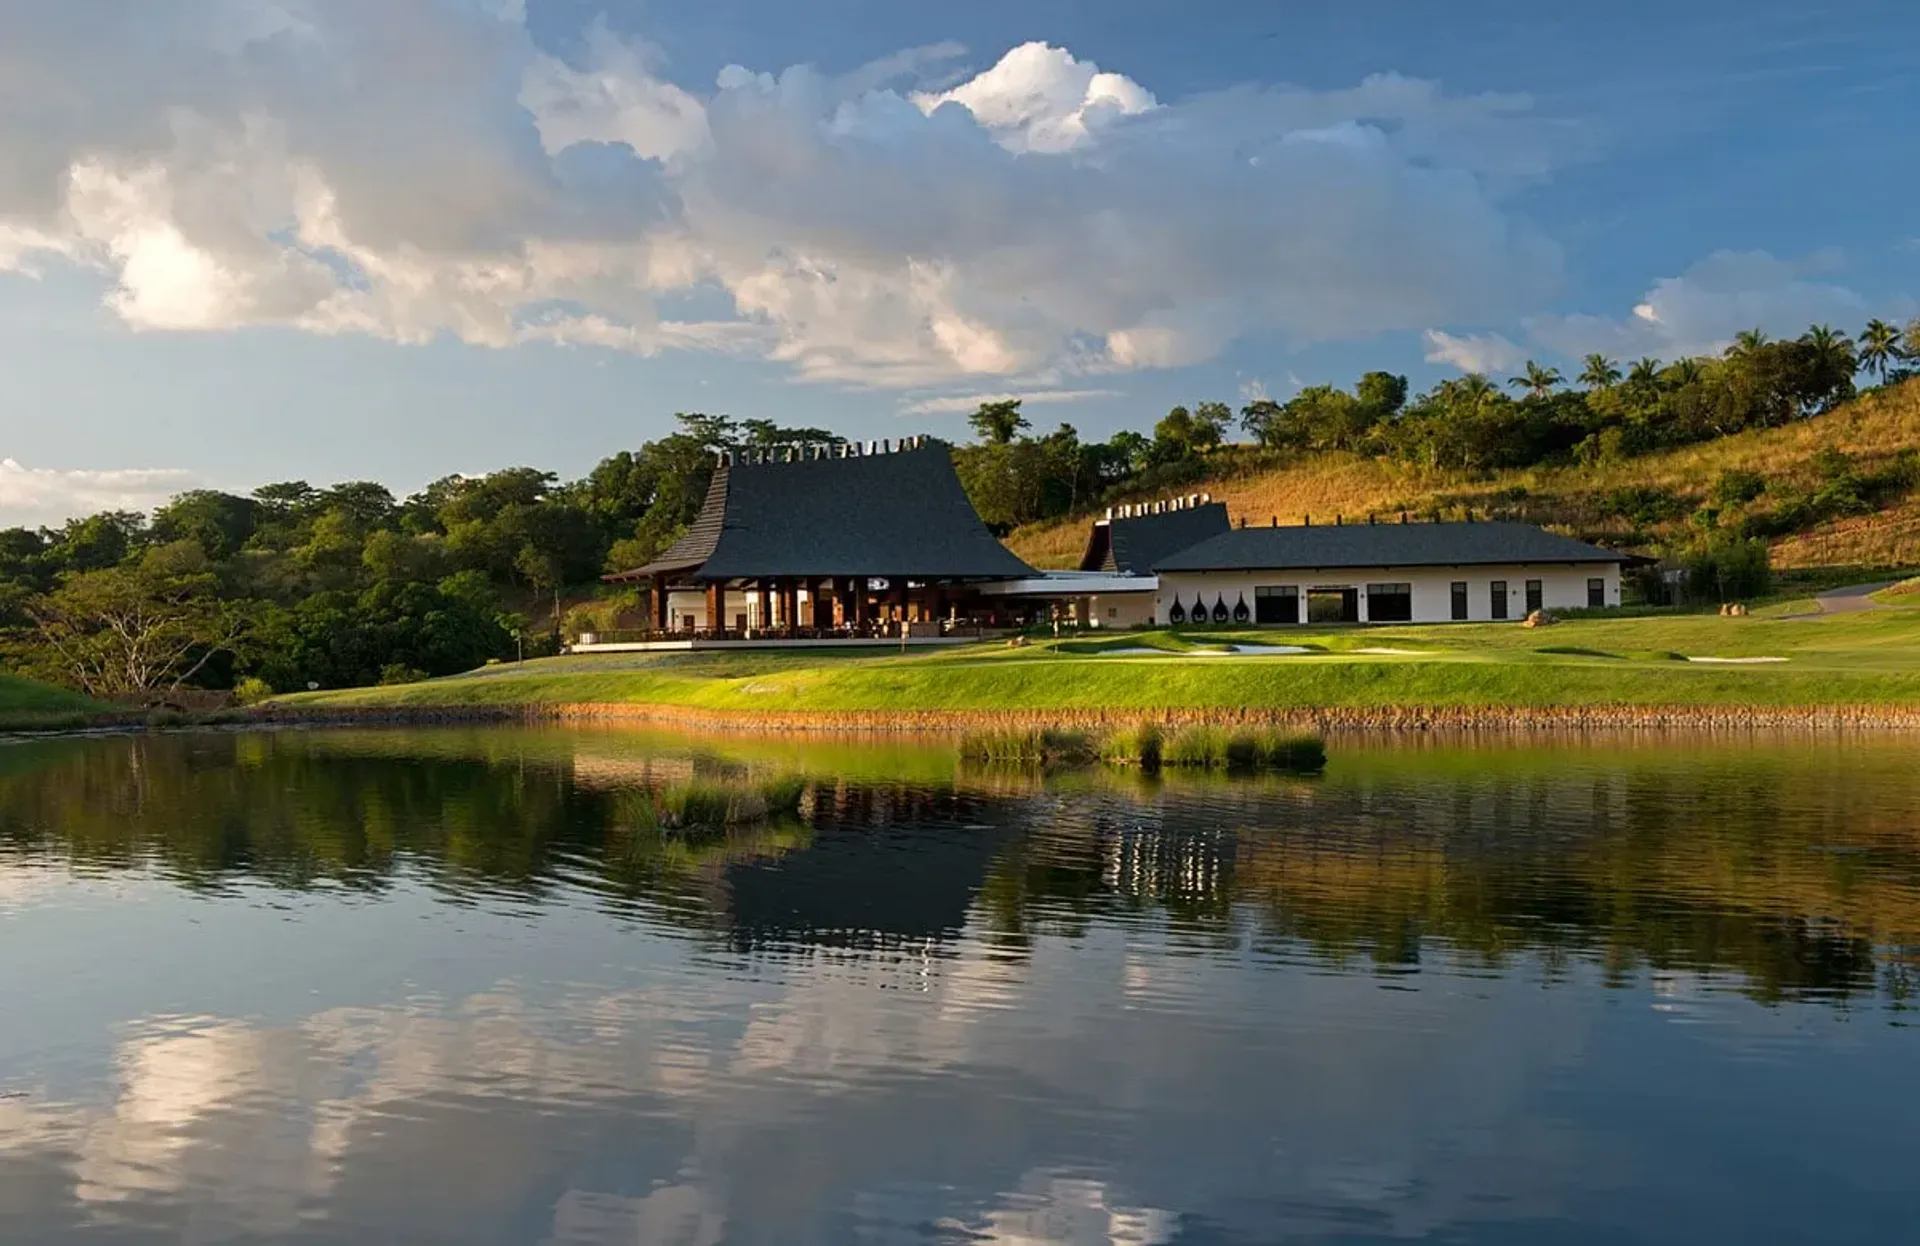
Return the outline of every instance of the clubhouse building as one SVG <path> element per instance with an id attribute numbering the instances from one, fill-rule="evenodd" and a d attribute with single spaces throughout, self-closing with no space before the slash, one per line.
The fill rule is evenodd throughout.
<path id="1" fill-rule="evenodd" d="M 1502 522 L 1366 523 L 1258 527 L 1232 526 L 1225 505 L 1203 494 L 1114 509 L 1093 525 L 1077 571 L 1035 571 L 994 538 L 965 495 L 946 443 L 920 436 L 893 442 L 798 444 L 721 454 L 701 511 L 685 534 L 651 563 L 606 578 L 647 588 L 648 626 L 629 633 L 580 636 L 575 651 L 733 646 L 861 644 L 883 639 L 915 644 L 951 643 L 1050 618 L 1096 629 L 1157 625 L 1285 625 L 1518 620 L 1535 610 L 1618 606 L 1621 568 L 1634 558 L 1523 524 Z"/>
<path id="2" fill-rule="evenodd" d="M 683 537 L 649 564 L 606 577 L 609 581 L 647 586 L 650 625 L 640 634 L 583 638 L 575 649 L 686 647 L 691 643 L 823 645 L 889 638 L 926 642 L 975 638 L 984 628 L 1023 623 L 1010 599 L 984 597 L 983 587 L 1038 575 L 992 536 L 964 493 L 945 442 L 920 437 L 883 442 L 786 445 L 721 454 L 700 512 Z"/>
<path id="3" fill-rule="evenodd" d="M 1536 611 L 1619 606 L 1621 567 L 1635 559 L 1530 525 L 1508 522 L 1370 523 L 1239 528 L 1219 534 L 1156 560 L 1155 621 L 1169 625 L 1204 623 L 1265 625 L 1515 620 Z"/>

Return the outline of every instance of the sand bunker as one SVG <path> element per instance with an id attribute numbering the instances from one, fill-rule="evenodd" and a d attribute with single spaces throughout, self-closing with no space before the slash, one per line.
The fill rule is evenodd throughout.
<path id="1" fill-rule="evenodd" d="M 1204 657 L 1243 656 L 1279 656 L 1309 653 L 1314 651 L 1305 647 L 1282 645 L 1260 645 L 1252 646 L 1178 651 L 1135 646 L 1102 650 L 1099 656 Z"/>
<path id="2" fill-rule="evenodd" d="M 1786 657 L 1771 656 L 1725 657 L 1709 656 L 1689 656 L 1685 660 L 1696 663 L 1721 664 L 1761 664 L 1780 663 L 1788 661 Z"/>

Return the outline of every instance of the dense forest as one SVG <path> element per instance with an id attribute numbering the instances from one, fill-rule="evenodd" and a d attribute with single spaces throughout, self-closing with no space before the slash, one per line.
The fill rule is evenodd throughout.
<path id="1" fill-rule="evenodd" d="M 245 496 L 201 489 L 181 495 L 150 515 L 104 512 L 52 529 L 0 529 L 0 667 L 106 696 L 182 687 L 239 688 L 243 694 L 404 681 L 470 669 L 489 660 L 551 652 L 569 628 L 643 610 L 635 595 L 598 586 L 603 572 L 642 564 L 668 545 L 697 514 L 719 450 L 837 439 L 827 430 L 685 413 L 672 434 L 608 458 L 577 482 L 532 467 L 443 479 L 404 499 L 375 483 L 274 482 Z M 1920 360 L 1920 320 L 1900 328 L 1875 319 L 1855 339 L 1823 325 L 1787 341 L 1744 332 L 1721 357 L 1622 362 L 1591 355 L 1574 379 L 1532 362 L 1503 389 L 1484 375 L 1454 377 L 1414 396 L 1404 376 L 1369 371 L 1351 388 L 1309 386 L 1287 400 L 1176 407 L 1146 431 L 1123 430 L 1104 441 L 1084 441 L 1069 424 L 1036 436 L 1016 400 L 984 404 L 969 418 L 975 440 L 954 450 L 957 471 L 983 517 L 997 531 L 1183 486 L 1216 470 L 1224 453 L 1280 462 L 1341 450 L 1426 468 L 1479 473 L 1543 463 L 1600 463 L 1807 418 L 1855 396 L 1859 383 L 1889 385 L 1912 377 Z M 1920 485 L 1920 457 L 1911 454 L 1870 478 L 1839 457 L 1824 467 L 1826 484 L 1789 515 L 1796 524 L 1870 507 Z M 1679 558 L 1717 549 L 1737 564 L 1774 531 L 1717 530 L 1707 523 Z M 1766 481 L 1741 478 L 1715 482 L 1735 503 Z"/>

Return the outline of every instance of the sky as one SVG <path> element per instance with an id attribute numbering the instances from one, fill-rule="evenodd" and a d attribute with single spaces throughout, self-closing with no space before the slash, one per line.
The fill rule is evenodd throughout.
<path id="1" fill-rule="evenodd" d="M 0 0 L 0 526 L 49 524 L 106 507 L 148 508 L 183 488 L 374 479 L 403 494 L 445 474 L 533 464 L 571 478 L 698 410 L 830 428 L 849 437 L 967 436 L 965 413 L 985 397 L 1020 396 L 1037 427 L 1144 428 L 1175 403 L 1273 397 L 1384 366 L 1424 386 L 1467 369 L 1509 374 L 1531 357 L 1571 372 L 1590 350 L 1626 359 L 1713 352 L 1744 327 L 1782 334 L 1920 315 L 1919 7 L 1906 0 L 1624 0 L 1608 5 L 1408 0 L 831 2 L 579 0 Z"/>

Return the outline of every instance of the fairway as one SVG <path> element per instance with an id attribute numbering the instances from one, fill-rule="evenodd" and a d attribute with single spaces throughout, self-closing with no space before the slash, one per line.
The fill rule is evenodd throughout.
<path id="1" fill-rule="evenodd" d="M 647 705 L 754 714 L 846 711 L 867 714 L 1156 711 L 1281 712 L 1326 708 L 1677 707 L 1920 706 L 1920 608 L 1890 608 L 1814 618 L 1686 616 L 1576 619 L 1538 630 L 1507 624 L 1268 630 L 1142 631 L 1011 646 L 986 644 L 935 653 L 900 654 L 897 650 L 601 655 L 546 659 L 409 685 L 286 697 L 275 704 L 291 709 Z M 1273 653 L 1268 646 L 1305 647 L 1302 653 Z"/>

